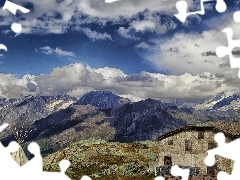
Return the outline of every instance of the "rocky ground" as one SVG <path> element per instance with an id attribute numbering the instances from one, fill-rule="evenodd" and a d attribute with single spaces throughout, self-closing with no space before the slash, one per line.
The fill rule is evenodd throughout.
<path id="1" fill-rule="evenodd" d="M 69 168 L 66 173 L 72 180 L 79 180 L 84 175 L 88 175 L 94 180 L 113 180 L 111 179 L 120 180 L 154 180 L 154 168 L 157 162 L 157 155 L 159 150 L 157 142 L 153 141 L 145 141 L 129 143 L 109 142 L 102 140 L 98 140 L 84 140 L 76 142 L 71 144 L 65 148 L 47 156 L 43 158 L 44 171 L 49 171 L 51 172 L 60 171 L 58 164 L 62 159 L 67 159 L 71 162 L 71 166 Z M 194 176 L 188 179 L 190 180 L 217 180 L 216 176 L 199 175 L 198 176 Z M 175 177 L 170 175 L 166 175 L 164 180 L 181 180 L 181 177 Z"/>
<path id="2" fill-rule="evenodd" d="M 154 167 L 154 163 L 157 159 L 158 148 L 156 142 L 147 141 L 140 143 L 128 143 L 108 142 L 100 140 L 95 140 L 89 141 L 81 141 L 71 144 L 64 149 L 47 156 L 43 159 L 44 167 L 44 171 L 59 171 L 58 163 L 63 159 L 68 159 L 71 163 L 70 167 L 66 173 L 72 180 L 79 180 L 84 175 L 88 175 L 94 180 L 122 179 L 125 180 L 132 179 L 141 180 L 154 179 L 154 174 L 152 171 Z"/>

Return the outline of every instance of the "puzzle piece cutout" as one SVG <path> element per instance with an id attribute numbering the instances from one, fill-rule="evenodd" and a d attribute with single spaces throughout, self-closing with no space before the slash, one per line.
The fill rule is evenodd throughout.
<path id="1" fill-rule="evenodd" d="M 175 14 L 175 18 L 176 16 L 181 22 L 185 22 L 187 17 L 190 15 L 196 14 L 200 14 L 201 15 L 205 14 L 205 11 L 203 3 L 206 2 L 211 1 L 213 0 L 201 0 L 200 3 L 201 9 L 200 11 L 192 12 L 187 12 L 188 6 L 186 1 L 182 0 L 181 0 L 176 3 L 176 7 L 178 11 L 178 14 Z M 221 13 L 225 11 L 226 11 L 226 2 L 225 4 L 224 0 L 216 0 L 217 2 L 215 7 L 217 11 Z"/>
<path id="2" fill-rule="evenodd" d="M 176 165 L 175 165 L 171 167 L 171 174 L 174 176 L 181 176 L 182 178 L 182 180 L 188 180 L 189 175 L 190 171 L 189 169 L 183 169 Z"/>
<path id="3" fill-rule="evenodd" d="M 6 180 L 9 179 L 16 179 L 33 180 L 31 179 L 39 180 L 43 180 L 41 179 L 48 180 L 56 179 L 61 180 L 72 180 L 65 174 L 67 169 L 68 167 L 69 169 L 70 163 L 68 160 L 63 160 L 59 163 L 60 171 L 61 172 L 43 172 L 42 165 L 42 158 L 39 145 L 35 142 L 30 143 L 28 147 L 29 152 L 33 154 L 34 156 L 32 159 L 22 166 L 19 166 L 17 162 L 12 158 L 11 154 L 12 152 L 16 152 L 19 148 L 20 147 L 17 142 L 13 141 L 7 146 L 9 147 L 4 147 L 1 142 L 0 145 L 0 167 L 1 171 L 0 173 L 1 179 L 4 179 L 6 176 Z M 7 129 L 8 124 L 4 124 L 0 126 L 0 132 L 2 132 L 6 127 Z M 91 178 L 87 176 L 83 176 L 80 180 L 91 180 Z"/>
<path id="4" fill-rule="evenodd" d="M 240 11 L 236 11 L 233 16 L 235 22 L 239 23 L 240 21 Z"/>
<path id="5" fill-rule="evenodd" d="M 205 164 L 208 166 L 213 166 L 215 163 L 215 155 L 218 155 L 229 159 L 234 161 L 234 162 L 233 168 L 230 176 L 228 173 L 221 171 L 218 173 L 217 178 L 219 180 L 234 180 L 239 179 L 240 173 L 239 168 L 240 170 L 240 158 L 239 154 L 240 150 L 240 140 L 239 138 L 229 143 L 225 143 L 225 137 L 223 133 L 217 133 L 214 138 L 217 143 L 218 143 L 218 147 L 214 149 L 208 150 L 208 154 L 205 159 Z"/>
<path id="6" fill-rule="evenodd" d="M 165 180 L 164 177 L 160 176 L 159 176 L 154 179 L 155 180 Z"/>
<path id="7" fill-rule="evenodd" d="M 217 133 L 214 137 L 214 138 L 218 145 L 218 147 L 207 151 L 208 154 L 205 159 L 205 164 L 208 166 L 213 166 L 215 163 L 215 155 L 220 155 L 218 156 L 224 157 L 233 161 L 234 161 L 233 169 L 232 170 L 231 175 L 223 171 L 218 172 L 217 177 L 218 180 L 234 180 L 239 179 L 240 175 L 240 170 L 239 172 L 240 166 L 240 158 L 239 154 L 240 150 L 240 138 L 237 139 L 228 143 L 225 142 L 225 137 L 223 133 Z M 188 180 L 189 175 L 190 171 L 189 169 L 182 169 L 178 167 L 180 166 L 174 165 L 171 169 L 171 174 L 174 176 L 181 176 L 183 180 Z M 159 176 L 154 179 L 156 180 L 165 180 L 163 176 Z"/>
<path id="8" fill-rule="evenodd" d="M 11 1 L 6 0 L 6 1 L 3 7 L 3 10 L 6 9 L 8 10 L 15 15 L 16 15 L 17 10 L 21 11 L 23 13 L 29 13 L 30 11 L 30 10 L 21 6 L 11 2 Z M 11 28 L 14 32 L 18 34 L 19 33 L 21 33 L 22 29 L 22 28 L 21 24 L 17 23 L 13 23 L 11 27 Z"/>
<path id="9" fill-rule="evenodd" d="M 174 176 L 179 176 L 183 177 L 180 179 L 184 180 L 188 180 L 190 172 L 190 170 L 188 169 L 183 169 L 178 166 L 179 165 L 175 165 L 171 167 L 171 174 Z M 160 176 L 159 176 L 154 179 L 156 180 L 164 180 L 164 177 Z"/>
<path id="10" fill-rule="evenodd" d="M 23 13 L 29 13 L 30 11 L 30 10 L 21 6 L 11 2 L 11 1 L 6 0 L 5 5 L 4 3 L 3 9 L 7 9 L 8 10 L 15 15 L 16 15 L 17 10 L 19 10 Z"/>
<path id="11" fill-rule="evenodd" d="M 15 172 L 16 173 L 10 173 L 10 177 L 9 178 L 13 176 L 13 174 L 18 174 L 19 170 L 19 166 L 15 160 L 14 160 L 10 154 L 10 153 L 15 152 L 19 149 L 19 146 L 17 142 L 13 141 L 7 146 L 9 147 L 4 147 L 1 142 L 0 145 L 0 160 L 4 163 L 0 163 L 1 175 L 1 177 L 5 177 L 8 176 L 9 171 L 11 170 L 11 172 Z M 0 128 L 0 132 L 1 132 L 9 125 L 7 124 L 2 124 Z"/>
<path id="12" fill-rule="evenodd" d="M 23 165 L 21 169 L 26 172 L 33 167 L 35 168 L 30 172 L 35 173 L 37 173 L 43 170 L 43 168 L 42 170 L 43 165 L 40 149 L 39 145 L 35 142 L 33 142 L 29 144 L 28 149 L 29 152 L 34 155 L 34 158 L 30 161 L 27 163 Z"/>
<path id="13" fill-rule="evenodd" d="M 7 123 L 5 123 L 1 125 L 0 128 L 0 132 L 1 132 L 9 126 L 9 124 Z"/>
<path id="14" fill-rule="evenodd" d="M 231 68 L 238 68 L 236 67 L 240 68 L 240 58 L 235 58 L 233 55 L 232 50 L 237 47 L 240 47 L 240 38 L 239 40 L 235 40 L 231 39 L 233 38 L 233 30 L 230 28 L 226 28 L 222 31 L 225 32 L 227 34 L 228 46 L 229 47 L 220 46 L 216 48 L 216 55 L 220 58 L 224 57 L 224 56 L 228 55 L 230 60 L 230 64 Z M 240 70 L 238 73 L 238 77 L 240 78 Z"/>
<path id="15" fill-rule="evenodd" d="M 6 0 L 4 5 L 2 9 L 4 10 L 6 9 L 8 10 L 15 15 L 16 15 L 17 10 L 19 10 L 23 13 L 27 13 L 31 11 L 30 10 L 21 6 L 11 2 L 7 0 Z M 16 34 L 20 34 L 22 31 L 22 25 L 18 23 L 13 23 L 11 26 L 12 31 L 16 33 Z M 0 44 L 0 51 L 1 49 L 7 51 L 7 47 L 3 44 Z"/>
<path id="16" fill-rule="evenodd" d="M 122 1 L 120 0 L 105 0 L 105 3 L 111 3 L 119 1 Z"/>
<path id="17" fill-rule="evenodd" d="M 18 143 L 13 141 L 14 142 L 12 142 L 7 146 L 9 147 L 4 147 L 1 143 L 0 146 L 0 158 L 3 163 L 1 164 L 0 162 L 1 174 L 2 176 L 2 173 L 7 172 L 8 172 L 10 168 L 11 170 L 16 171 L 14 170 L 18 171 L 18 168 L 19 166 L 15 160 L 11 157 L 10 153 L 12 152 L 16 152 L 19 148 L 19 147 Z"/>

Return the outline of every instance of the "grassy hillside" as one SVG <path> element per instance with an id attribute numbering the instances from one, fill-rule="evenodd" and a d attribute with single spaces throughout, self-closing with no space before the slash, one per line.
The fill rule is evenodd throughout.
<path id="1" fill-rule="evenodd" d="M 128 143 L 108 142 L 100 140 L 86 140 L 82 141 L 79 141 L 69 145 L 69 146 L 64 149 L 54 153 L 47 156 L 43 159 L 44 169 L 46 171 L 59 171 L 58 163 L 63 159 L 67 159 L 72 163 L 66 174 L 73 180 L 79 180 L 84 175 L 89 175 L 93 179 L 100 180 L 117 179 L 128 180 L 133 179 L 140 180 L 154 179 L 154 173 L 148 173 L 148 169 L 149 170 L 154 167 L 154 163 L 156 162 L 157 158 L 158 149 L 157 142 L 150 141 L 146 141 L 139 143 Z"/>

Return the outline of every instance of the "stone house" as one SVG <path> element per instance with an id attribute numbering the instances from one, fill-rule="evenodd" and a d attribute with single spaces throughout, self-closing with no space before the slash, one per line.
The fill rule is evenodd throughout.
<path id="1" fill-rule="evenodd" d="M 233 161 L 216 155 L 216 164 L 211 167 L 205 166 L 204 160 L 207 154 L 207 150 L 215 148 L 217 144 L 214 139 L 214 135 L 219 132 L 224 133 L 227 143 L 240 137 L 240 128 L 239 123 L 235 121 L 230 123 L 217 121 L 212 122 L 208 121 L 204 123 L 197 125 L 189 125 L 185 127 L 179 128 L 162 135 L 158 137 L 160 151 L 159 152 L 158 166 L 169 166 L 175 165 L 192 167 L 196 167 L 200 168 L 200 174 L 216 175 L 216 173 L 220 170 L 230 173 L 233 165 Z"/>

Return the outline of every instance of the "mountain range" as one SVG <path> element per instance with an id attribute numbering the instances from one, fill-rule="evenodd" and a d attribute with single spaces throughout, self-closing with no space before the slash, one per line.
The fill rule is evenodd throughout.
<path id="1" fill-rule="evenodd" d="M 28 96 L 12 99 L 0 98 L 0 111 L 1 123 L 6 122 L 12 124 L 14 122 L 19 124 L 25 128 L 29 128 L 32 130 L 25 139 L 24 147 L 32 141 L 35 141 L 39 143 L 42 149 L 42 153 L 46 155 L 67 146 L 68 144 L 79 140 L 94 139 L 100 139 L 108 141 L 123 142 L 131 142 L 155 139 L 161 134 L 188 124 L 194 124 L 210 120 L 232 121 L 234 119 L 239 120 L 239 108 L 238 104 L 240 95 L 232 94 L 222 93 L 193 107 L 189 106 L 185 103 L 174 100 L 171 102 L 166 102 L 149 98 L 138 102 L 131 102 L 129 99 L 123 98 L 108 91 L 93 91 L 84 95 L 79 99 L 74 98 L 66 95 L 50 96 Z M 0 135 L 2 143 L 6 145 L 15 138 L 12 132 L 13 126 Z"/>

